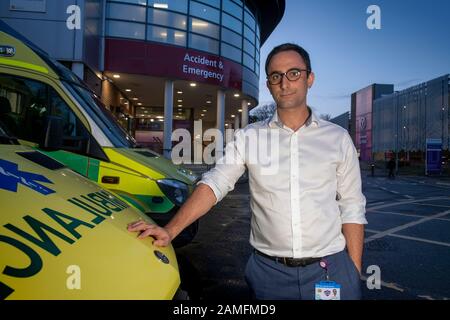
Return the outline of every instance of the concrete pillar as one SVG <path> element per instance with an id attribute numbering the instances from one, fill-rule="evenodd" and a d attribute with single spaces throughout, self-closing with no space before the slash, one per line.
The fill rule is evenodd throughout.
<path id="1" fill-rule="evenodd" d="M 235 131 L 237 129 L 239 129 L 239 121 L 240 123 L 239 115 L 236 115 L 234 119 L 234 127 Z"/>
<path id="2" fill-rule="evenodd" d="M 223 90 L 218 90 L 217 93 L 217 113 L 216 124 L 216 128 L 220 130 L 223 136 L 224 136 L 224 132 L 225 126 L 224 127 L 225 121 L 225 91 Z"/>
<path id="3" fill-rule="evenodd" d="M 172 144 L 171 137 L 172 133 L 173 113 L 173 107 L 174 85 L 174 80 L 165 80 L 164 107 L 164 131 L 163 136 L 164 140 L 163 149 L 163 154 L 167 159 L 171 159 L 171 154 Z"/>
<path id="4" fill-rule="evenodd" d="M 241 106 L 242 112 L 242 116 L 241 127 L 243 128 L 248 125 L 248 101 L 244 99 L 242 102 Z"/>
<path id="5" fill-rule="evenodd" d="M 215 153 L 216 161 L 222 157 L 223 156 L 223 152 L 225 141 L 225 91 L 220 89 L 217 92 L 217 109 L 216 128 L 220 130 L 221 135 L 222 139 L 222 145 L 220 145 L 216 142 L 214 142 L 215 144 Z"/>

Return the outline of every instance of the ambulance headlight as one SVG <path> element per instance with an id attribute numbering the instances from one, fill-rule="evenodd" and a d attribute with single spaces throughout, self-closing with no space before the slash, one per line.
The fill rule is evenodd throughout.
<path id="1" fill-rule="evenodd" d="M 188 196 L 188 188 L 187 184 L 177 180 L 169 179 L 156 180 L 158 185 L 167 198 L 175 204 L 175 205 L 180 206 L 185 202 Z"/>

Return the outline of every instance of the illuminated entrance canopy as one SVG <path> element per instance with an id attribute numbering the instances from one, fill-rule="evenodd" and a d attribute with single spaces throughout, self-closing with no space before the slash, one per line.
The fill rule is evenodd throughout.
<path id="1" fill-rule="evenodd" d="M 200 52 L 195 50 L 139 41 L 118 39 L 106 39 L 105 69 L 112 72 L 136 74 L 191 81 L 200 82 L 218 86 L 222 88 L 242 90 L 242 65 L 217 56 Z"/>

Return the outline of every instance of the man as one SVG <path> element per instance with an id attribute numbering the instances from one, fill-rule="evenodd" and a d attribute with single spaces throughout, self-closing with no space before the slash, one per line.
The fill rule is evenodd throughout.
<path id="1" fill-rule="evenodd" d="M 395 177 L 394 170 L 395 172 L 395 166 L 396 166 L 394 158 L 390 158 L 390 159 L 387 164 L 388 170 L 389 170 L 388 177 L 389 178 L 390 178 L 394 179 Z"/>
<path id="2" fill-rule="evenodd" d="M 255 249 L 248 261 L 245 276 L 256 299 L 315 299 L 333 297 L 344 299 L 361 299 L 360 276 L 361 271 L 365 217 L 365 199 L 361 191 L 361 178 L 356 151 L 347 131 L 331 123 L 317 118 L 307 105 L 307 92 L 315 80 L 308 53 L 302 48 L 293 44 L 283 44 L 273 49 L 266 60 L 267 85 L 277 105 L 277 111 L 270 120 L 252 124 L 235 133 L 234 140 L 227 145 L 224 158 L 216 164 L 215 168 L 205 174 L 195 190 L 173 219 L 163 228 L 140 221 L 130 224 L 128 230 L 141 232 L 139 238 L 150 236 L 156 237 L 155 245 L 166 246 L 184 228 L 207 212 L 230 191 L 247 166 L 249 176 L 252 215 L 250 242 Z M 269 161 L 276 170 L 272 170 L 260 161 L 252 161 L 255 152 L 247 151 L 254 146 L 262 147 L 268 144 L 271 149 Z M 270 138 L 261 131 L 274 135 L 277 139 Z"/>

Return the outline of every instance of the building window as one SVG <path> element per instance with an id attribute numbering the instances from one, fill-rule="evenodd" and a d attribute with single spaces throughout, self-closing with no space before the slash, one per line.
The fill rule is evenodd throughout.
<path id="1" fill-rule="evenodd" d="M 244 35 L 253 45 L 255 42 L 255 33 L 246 25 L 244 25 Z"/>
<path id="2" fill-rule="evenodd" d="M 121 2 L 133 4 L 142 5 L 146 6 L 145 5 L 147 4 L 147 0 L 108 0 L 108 2 Z"/>
<path id="3" fill-rule="evenodd" d="M 220 11 L 209 6 L 193 1 L 191 1 L 190 6 L 190 15 L 214 22 L 218 24 L 220 23 Z"/>
<path id="4" fill-rule="evenodd" d="M 222 43 L 221 46 L 221 56 L 231 59 L 239 63 L 241 63 L 241 54 L 242 54 L 241 50 L 238 49 L 232 46 L 225 43 Z"/>
<path id="5" fill-rule="evenodd" d="M 224 11 L 232 15 L 240 20 L 242 20 L 242 5 L 243 4 L 239 5 L 234 2 L 230 0 L 223 0 L 223 11 Z"/>
<path id="6" fill-rule="evenodd" d="M 253 71 L 254 71 L 254 59 L 250 56 L 248 54 L 244 53 L 243 56 L 243 61 L 244 65 Z"/>
<path id="7" fill-rule="evenodd" d="M 132 21 L 141 22 L 145 22 L 146 8 L 138 6 L 123 4 L 113 3 L 109 3 L 107 7 L 107 18 L 114 19 L 118 19 Z"/>
<path id="8" fill-rule="evenodd" d="M 241 35 L 230 30 L 226 28 L 222 27 L 222 36 L 221 40 L 231 44 L 241 49 L 242 47 L 242 39 Z"/>
<path id="9" fill-rule="evenodd" d="M 129 38 L 145 40 L 145 25 L 143 24 L 127 22 L 117 21 L 107 21 L 107 27 L 106 32 L 107 36 Z"/>
<path id="10" fill-rule="evenodd" d="M 209 5 L 220 9 L 221 4 L 221 0 L 196 0 L 196 1 L 204 3 Z"/>
<path id="11" fill-rule="evenodd" d="M 189 34 L 189 47 L 191 48 L 209 52 L 218 55 L 219 49 L 219 42 L 210 38 L 205 37 L 193 34 Z"/>
<path id="12" fill-rule="evenodd" d="M 240 34 L 242 33 L 242 22 L 235 18 L 225 13 L 222 13 L 222 25 L 227 27 L 235 31 Z"/>
<path id="13" fill-rule="evenodd" d="M 153 26 L 148 26 L 147 33 L 147 40 L 159 42 L 172 44 L 180 46 L 186 46 L 186 32 L 168 28 Z"/>
<path id="14" fill-rule="evenodd" d="M 162 25 L 185 30 L 187 25 L 186 19 L 185 15 L 178 14 L 161 10 L 153 9 L 148 9 L 148 23 Z"/>
<path id="15" fill-rule="evenodd" d="M 254 18 L 252 14 L 246 9 L 244 12 L 244 20 L 245 24 L 246 24 L 253 30 L 255 29 L 255 25 L 256 23 Z"/>
<path id="16" fill-rule="evenodd" d="M 188 3 L 187 5 L 187 0 L 155 0 L 157 1 L 152 0 L 148 0 L 148 6 L 154 8 L 165 10 L 176 11 L 176 12 L 187 13 Z"/>
<path id="17" fill-rule="evenodd" d="M 193 18 L 190 18 L 190 31 L 201 34 L 218 39 L 219 37 L 219 26 L 212 23 L 210 23 L 206 21 Z"/>
<path id="18" fill-rule="evenodd" d="M 248 53 L 250 56 L 254 57 L 255 47 L 246 39 L 244 39 L 244 51 Z"/>
<path id="19" fill-rule="evenodd" d="M 260 35 L 260 30 L 258 22 L 256 25 L 256 36 L 258 40 L 259 43 Z"/>

